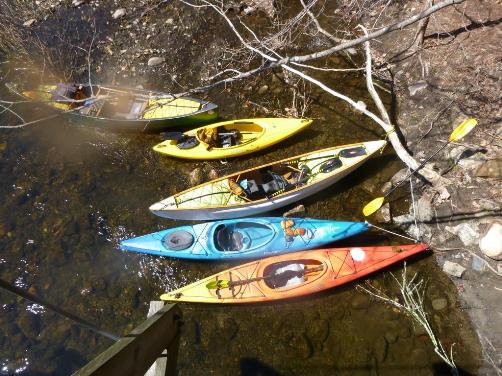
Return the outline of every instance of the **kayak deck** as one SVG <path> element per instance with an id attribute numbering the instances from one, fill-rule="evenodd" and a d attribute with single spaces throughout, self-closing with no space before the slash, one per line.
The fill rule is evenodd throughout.
<path id="1" fill-rule="evenodd" d="M 410 245 L 374 247 L 359 247 L 317 250 L 298 252 L 268 258 L 241 265 L 216 274 L 181 288 L 162 295 L 162 300 L 208 303 L 250 303 L 263 302 L 296 297 L 311 294 L 347 283 L 381 269 L 413 255 L 428 249 L 427 244 L 414 244 Z"/>
<path id="2" fill-rule="evenodd" d="M 173 157 L 188 159 L 218 159 L 245 155 L 263 149 L 279 142 L 299 132 L 311 124 L 313 120 L 305 119 L 283 118 L 258 118 L 254 119 L 241 119 L 222 122 L 212 124 L 185 132 L 182 137 L 165 141 L 154 146 L 153 150 Z"/>

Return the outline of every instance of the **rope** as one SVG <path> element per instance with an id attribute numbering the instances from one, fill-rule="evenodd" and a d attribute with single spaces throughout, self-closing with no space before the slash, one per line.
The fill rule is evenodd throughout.
<path id="1" fill-rule="evenodd" d="M 387 139 L 391 133 L 395 132 L 395 130 L 396 130 L 394 126 L 392 126 L 390 130 L 385 133 L 385 135 L 384 139 L 387 140 Z"/>
<path id="2" fill-rule="evenodd" d="M 412 181 L 413 180 L 411 172 L 411 168 L 407 168 L 410 172 L 410 179 L 409 177 L 410 185 L 410 190 L 412 201 L 413 214 L 415 226 L 417 230 L 417 236 L 419 240 L 421 237 L 420 229 L 417 223 L 416 212 L 416 205 L 414 195 L 414 189 Z"/>
<path id="3" fill-rule="evenodd" d="M 371 227 L 373 227 L 380 230 L 391 234 L 397 236 L 410 240 L 411 240 L 416 243 L 420 242 L 419 241 L 418 239 L 413 238 L 388 230 L 370 223 L 366 221 L 367 225 Z"/>

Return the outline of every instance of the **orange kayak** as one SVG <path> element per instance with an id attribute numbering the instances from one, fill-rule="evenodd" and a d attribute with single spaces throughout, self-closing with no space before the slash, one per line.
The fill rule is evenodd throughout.
<path id="1" fill-rule="evenodd" d="M 301 296 L 314 293 L 347 283 L 405 259 L 410 256 L 428 249 L 428 245 L 422 243 L 409 245 L 369 247 L 336 248 L 305 251 L 287 254 L 254 261 L 221 272 L 176 290 L 163 294 L 161 300 L 206 303 L 247 303 L 264 302 Z"/>

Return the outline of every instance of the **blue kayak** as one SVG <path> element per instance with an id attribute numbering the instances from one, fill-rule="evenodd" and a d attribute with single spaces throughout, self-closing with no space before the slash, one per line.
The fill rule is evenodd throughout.
<path id="1" fill-rule="evenodd" d="M 172 228 L 146 235 L 122 241 L 119 246 L 123 250 L 173 257 L 203 260 L 213 260 L 257 258 L 315 248 L 356 234 L 369 229 L 366 222 L 347 222 L 302 218 L 264 217 L 256 218 L 230 219 Z"/>

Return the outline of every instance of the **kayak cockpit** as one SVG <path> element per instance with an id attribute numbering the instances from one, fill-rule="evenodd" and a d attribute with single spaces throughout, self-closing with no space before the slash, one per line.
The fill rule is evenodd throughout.
<path id="1" fill-rule="evenodd" d="M 215 249 L 220 252 L 244 252 L 256 249 L 263 246 L 272 241 L 276 233 L 272 227 L 260 223 L 244 221 L 230 224 L 220 224 L 215 228 L 213 237 Z"/>
<path id="2" fill-rule="evenodd" d="M 188 136 L 196 139 L 198 143 L 202 142 L 207 149 L 220 149 L 238 147 L 257 140 L 266 130 L 260 125 L 252 121 L 233 121 L 233 122 L 215 127 L 209 126 L 199 129 L 194 136 Z M 180 141 L 178 140 L 177 145 L 181 148 L 185 148 L 180 145 Z"/>
<path id="3" fill-rule="evenodd" d="M 307 282 L 311 282 L 317 279 L 324 274 L 326 267 L 321 261 L 310 259 L 306 259 L 302 260 L 292 260 L 270 264 L 264 269 L 263 274 L 265 277 L 263 281 L 267 287 L 274 290 L 295 288 L 302 285 Z"/>

